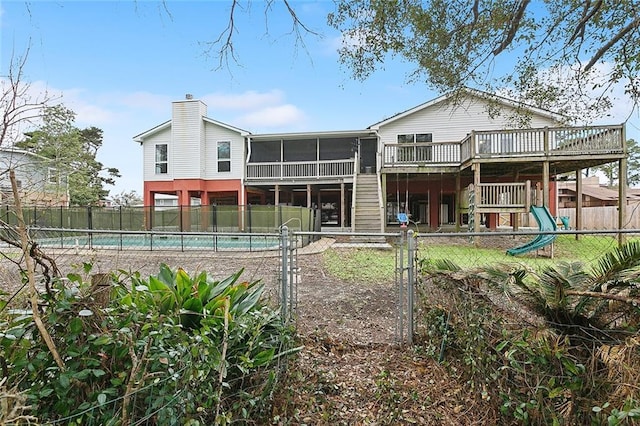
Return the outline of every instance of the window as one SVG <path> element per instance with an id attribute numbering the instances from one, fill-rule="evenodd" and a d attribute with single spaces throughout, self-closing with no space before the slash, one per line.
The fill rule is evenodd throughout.
<path id="1" fill-rule="evenodd" d="M 218 172 L 231 172 L 231 162 L 230 141 L 218 141 L 217 146 Z"/>
<path id="2" fill-rule="evenodd" d="M 398 161 L 409 162 L 424 162 L 432 160 L 432 146 L 423 146 L 403 147 L 398 149 Z M 421 144 L 432 143 L 432 133 L 425 133 L 423 134 L 401 134 L 397 135 L 397 140 L 398 144 L 412 144 L 416 143 Z"/>
<path id="3" fill-rule="evenodd" d="M 168 173 L 168 155 L 167 144 L 159 144 L 155 146 L 155 174 L 164 174 Z"/>
<path id="4" fill-rule="evenodd" d="M 48 183 L 53 184 L 58 184 L 59 182 L 58 177 L 58 173 L 56 168 L 48 168 L 48 175 L 47 179 Z"/>

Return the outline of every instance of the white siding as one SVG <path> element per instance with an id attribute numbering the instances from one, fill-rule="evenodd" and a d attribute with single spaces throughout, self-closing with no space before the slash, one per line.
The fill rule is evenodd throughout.
<path id="1" fill-rule="evenodd" d="M 203 173 L 203 179 L 242 179 L 244 176 L 244 137 L 238 133 L 226 128 L 207 122 L 205 132 L 206 136 L 205 141 L 205 148 L 203 151 L 204 168 Z M 230 141 L 231 153 L 231 171 L 218 173 L 217 141 Z"/>
<path id="2" fill-rule="evenodd" d="M 499 130 L 514 127 L 508 119 L 516 110 L 505 106 L 500 106 L 503 113 L 494 118 L 490 117 L 487 111 L 487 102 L 476 97 L 465 100 L 461 105 L 455 106 L 449 105 L 445 102 L 438 103 L 392 122 L 383 126 L 379 129 L 380 143 L 397 143 L 397 134 L 432 133 L 434 142 L 453 142 L 460 141 L 473 130 Z M 559 125 L 550 118 L 539 115 L 532 115 L 530 127 L 541 127 Z"/>
<path id="3" fill-rule="evenodd" d="M 143 146 L 143 176 L 145 181 L 167 181 L 173 179 L 173 170 L 172 172 L 173 157 L 171 147 L 171 129 L 168 128 L 153 135 L 144 141 Z M 168 174 L 155 174 L 155 146 L 158 144 L 168 144 Z"/>
<path id="4" fill-rule="evenodd" d="M 186 100 L 184 101 L 173 102 L 173 108 L 171 127 L 171 135 L 172 143 L 169 148 L 169 154 L 171 161 L 172 174 L 174 179 L 187 179 L 191 178 L 196 179 L 201 178 L 201 159 L 203 155 L 204 129 L 204 123 L 203 118 L 206 114 L 206 105 L 197 100 Z"/>

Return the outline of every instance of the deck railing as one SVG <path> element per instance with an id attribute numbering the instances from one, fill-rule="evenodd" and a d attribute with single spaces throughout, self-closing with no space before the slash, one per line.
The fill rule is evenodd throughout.
<path id="1" fill-rule="evenodd" d="M 247 180 L 283 180 L 301 178 L 347 177 L 353 175 L 355 169 L 353 159 L 347 159 L 343 160 L 304 161 L 300 162 L 279 162 L 251 163 L 247 164 Z"/>
<path id="2" fill-rule="evenodd" d="M 491 131 L 475 131 L 470 134 L 460 143 L 461 161 L 464 162 L 473 158 L 508 158 L 537 155 L 545 156 L 599 154 L 622 153 L 624 145 L 623 125 L 611 126 L 566 127 Z"/>
<path id="3" fill-rule="evenodd" d="M 457 166 L 471 159 L 485 159 L 542 156 L 588 155 L 624 153 L 624 134 L 622 125 L 612 126 L 567 127 L 486 131 L 472 131 L 463 141 L 397 144 L 384 144 L 382 152 L 382 167 L 409 166 Z M 355 170 L 354 159 L 337 160 L 276 162 L 257 162 L 247 164 L 247 180 L 281 180 L 305 178 L 323 178 L 352 177 Z"/>
<path id="4" fill-rule="evenodd" d="M 534 203 L 535 193 L 532 189 L 529 182 L 523 182 L 519 183 L 483 183 L 479 184 L 480 194 L 480 201 L 477 206 L 479 208 L 488 207 L 513 208 L 527 208 Z"/>
<path id="5" fill-rule="evenodd" d="M 405 164 L 423 165 L 430 164 L 428 165 L 441 164 L 448 165 L 452 164 L 456 165 L 460 163 L 460 142 L 449 142 L 445 143 L 423 143 L 401 144 L 384 144 L 383 161 L 384 165 Z"/>

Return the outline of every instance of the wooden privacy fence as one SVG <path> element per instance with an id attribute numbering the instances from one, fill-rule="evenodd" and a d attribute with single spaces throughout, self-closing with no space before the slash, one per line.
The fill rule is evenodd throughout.
<path id="1" fill-rule="evenodd" d="M 613 230 L 619 228 L 618 219 L 618 206 L 604 206 L 602 207 L 588 207 L 582 209 L 582 229 L 609 229 Z M 626 222 L 622 229 L 640 229 L 640 203 L 635 203 L 626 206 Z M 576 222 L 576 212 L 575 208 L 560 208 L 558 211 L 558 216 L 566 216 L 570 218 L 569 221 L 571 228 L 575 230 Z"/>

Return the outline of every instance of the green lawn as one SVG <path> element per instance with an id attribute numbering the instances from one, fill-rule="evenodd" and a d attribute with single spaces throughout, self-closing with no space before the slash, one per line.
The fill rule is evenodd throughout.
<path id="1" fill-rule="evenodd" d="M 574 235 L 559 235 L 554 244 L 554 257 L 549 259 L 548 254 L 538 256 L 533 252 L 515 257 L 507 255 L 505 249 L 492 247 L 476 247 L 465 238 L 460 238 L 453 244 L 444 244 L 444 240 L 438 241 L 438 238 L 419 238 L 418 259 L 448 259 L 463 268 L 470 268 L 500 263 L 519 263 L 540 268 L 564 261 L 581 261 L 587 264 L 594 264 L 603 254 L 617 246 L 617 240 L 611 235 L 585 235 L 576 240 Z M 324 254 L 324 265 L 328 272 L 337 278 L 348 281 L 369 282 L 376 282 L 393 279 L 396 266 L 396 250 L 378 250 L 362 248 L 357 249 L 329 249 Z M 513 246 L 519 245 L 515 242 Z"/>

